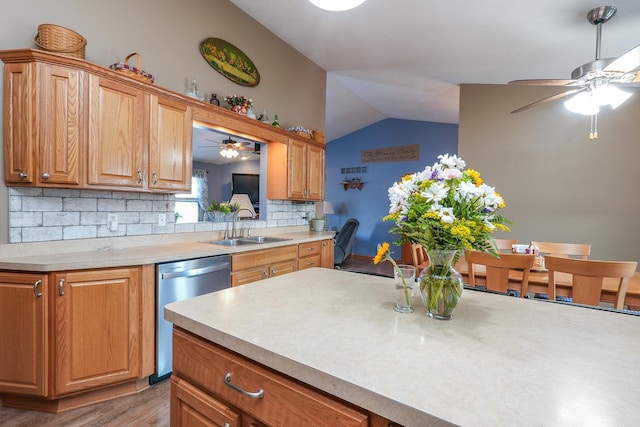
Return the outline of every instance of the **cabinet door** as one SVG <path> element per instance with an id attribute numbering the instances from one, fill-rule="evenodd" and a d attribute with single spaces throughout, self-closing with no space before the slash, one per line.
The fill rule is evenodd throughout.
<path id="1" fill-rule="evenodd" d="M 191 108 L 185 104 L 151 95 L 150 102 L 149 174 L 149 189 L 156 189 L 182 191 L 190 191 L 191 187 L 192 163 L 192 119 Z"/>
<path id="2" fill-rule="evenodd" d="M 296 260 L 291 260 L 287 261 L 281 262 L 269 266 L 269 277 L 274 277 L 290 273 L 296 271 L 297 268 L 297 264 Z"/>
<path id="3" fill-rule="evenodd" d="M 307 144 L 296 140 L 290 139 L 288 149 L 288 198 L 296 200 L 302 200 L 307 198 L 307 178 L 306 155 Z"/>
<path id="4" fill-rule="evenodd" d="M 269 277 L 268 269 L 265 265 L 260 267 L 239 271 L 231 274 L 231 286 L 237 286 L 265 279 Z"/>
<path id="5" fill-rule="evenodd" d="M 48 388 L 47 359 L 47 297 L 48 291 L 47 276 L 34 274 L 12 273 L 0 273 L 0 393 L 15 393 L 28 395 L 45 396 Z"/>
<path id="6" fill-rule="evenodd" d="M 145 95 L 141 89 L 126 85 L 106 78 L 89 75 L 89 130 L 87 147 L 88 165 L 87 176 L 89 185 L 123 186 L 140 189 L 146 185 L 145 153 L 144 134 L 143 130 L 144 122 Z"/>
<path id="7" fill-rule="evenodd" d="M 307 175 L 307 200 L 324 200 L 325 152 L 325 148 L 310 144 L 309 144 L 307 146 L 307 167 L 306 171 Z"/>
<path id="8" fill-rule="evenodd" d="M 170 423 L 171 427 L 241 427 L 241 416 L 223 403 L 180 378 L 173 376 L 171 378 Z"/>
<path id="9" fill-rule="evenodd" d="M 33 119 L 36 107 L 33 95 L 36 77 L 35 64 L 19 63 L 5 64 L 4 69 L 4 141 L 5 179 L 6 183 L 33 183 L 35 179 L 36 125 Z"/>
<path id="10" fill-rule="evenodd" d="M 321 266 L 327 268 L 334 269 L 334 239 L 328 239 L 322 241 Z"/>
<path id="11" fill-rule="evenodd" d="M 56 273 L 52 276 L 55 295 L 55 344 L 56 394 L 61 395 L 94 387 L 118 382 L 139 377 L 141 369 L 140 362 L 140 344 L 141 340 L 140 319 L 140 268 L 119 268 L 117 269 L 91 270 Z"/>
<path id="12" fill-rule="evenodd" d="M 38 64 L 39 74 L 39 82 L 38 95 L 40 108 L 38 138 L 40 151 L 38 156 L 40 167 L 38 179 L 41 185 L 54 184 L 80 185 L 80 145 L 84 137 L 83 104 L 83 72 L 65 67 L 42 64 Z"/>

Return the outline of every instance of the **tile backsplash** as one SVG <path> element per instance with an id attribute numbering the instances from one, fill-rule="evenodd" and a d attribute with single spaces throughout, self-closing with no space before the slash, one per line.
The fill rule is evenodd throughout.
<path id="1" fill-rule="evenodd" d="M 175 223 L 174 206 L 174 194 L 163 194 L 94 190 L 18 187 L 9 187 L 9 243 L 18 243 L 95 238 L 212 231 L 226 229 L 228 224 L 224 222 Z M 258 220 L 241 221 L 243 227 L 248 226 L 255 228 L 297 226 L 309 224 L 307 219 L 316 210 L 313 203 L 268 200 L 267 205 L 267 218 Z M 118 225 L 114 232 L 109 229 L 108 214 L 117 213 Z M 159 213 L 166 213 L 166 226 L 158 226 Z"/>

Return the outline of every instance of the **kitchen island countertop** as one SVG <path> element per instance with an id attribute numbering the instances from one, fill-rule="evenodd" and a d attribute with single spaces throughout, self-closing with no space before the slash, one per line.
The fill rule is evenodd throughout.
<path id="1" fill-rule="evenodd" d="M 452 424 L 475 426 L 515 425 L 634 425 L 640 413 L 640 371 L 637 366 L 637 355 L 640 351 L 640 317 L 619 313 L 465 290 L 452 321 L 441 321 L 428 318 L 418 296 L 414 302 L 417 309 L 413 314 L 398 314 L 393 309 L 395 293 L 392 279 L 328 269 L 312 268 L 170 304 L 165 307 L 165 317 L 177 326 L 280 372 L 379 415 L 407 426 L 444 425 Z"/>

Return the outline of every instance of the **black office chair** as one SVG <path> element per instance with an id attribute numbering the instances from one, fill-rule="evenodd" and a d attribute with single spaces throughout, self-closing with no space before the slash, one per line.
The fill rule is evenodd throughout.
<path id="1" fill-rule="evenodd" d="M 337 234 L 334 250 L 334 266 L 340 266 L 351 254 L 352 245 L 355 238 L 356 232 L 359 226 L 359 221 L 354 218 L 350 218 L 345 223 Z"/>

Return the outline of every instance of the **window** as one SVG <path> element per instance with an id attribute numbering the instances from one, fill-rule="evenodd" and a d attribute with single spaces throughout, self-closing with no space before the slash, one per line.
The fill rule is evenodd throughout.
<path id="1" fill-rule="evenodd" d="M 175 194 L 175 214 L 176 216 L 175 223 L 194 223 L 199 221 L 200 217 L 200 205 L 199 194 L 201 194 L 201 179 L 196 176 L 192 176 L 191 193 L 187 194 Z"/>

